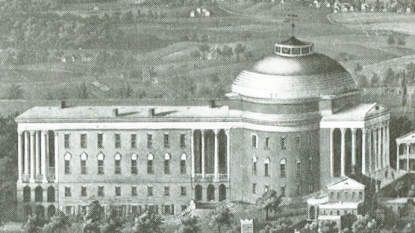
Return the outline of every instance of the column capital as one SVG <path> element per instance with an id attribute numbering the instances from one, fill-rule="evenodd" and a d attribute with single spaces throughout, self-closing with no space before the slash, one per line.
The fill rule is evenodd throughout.
<path id="1" fill-rule="evenodd" d="M 23 130 L 18 130 L 17 132 L 20 137 L 22 135 L 26 132 Z"/>
<path id="2" fill-rule="evenodd" d="M 351 132 L 354 136 L 356 134 L 357 128 L 351 128 Z"/>
<path id="3" fill-rule="evenodd" d="M 343 136 L 346 132 L 347 128 L 340 128 L 341 133 Z"/>
<path id="4" fill-rule="evenodd" d="M 57 136 L 59 135 L 59 132 L 58 131 L 54 131 L 54 135 Z"/>
<path id="5" fill-rule="evenodd" d="M 34 136 L 36 132 L 37 131 L 29 131 L 30 135 L 30 136 Z"/>
<path id="6" fill-rule="evenodd" d="M 229 137 L 230 130 L 231 129 L 226 129 L 224 130 L 227 137 L 228 135 Z"/>
<path id="7" fill-rule="evenodd" d="M 216 137 L 219 133 L 221 131 L 219 130 L 221 129 L 213 129 L 213 131 Z"/>

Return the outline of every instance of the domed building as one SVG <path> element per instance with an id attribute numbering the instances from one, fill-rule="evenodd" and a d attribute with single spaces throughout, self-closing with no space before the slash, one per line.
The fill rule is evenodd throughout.
<path id="1" fill-rule="evenodd" d="M 335 60 L 315 52 L 314 44 L 291 38 L 273 46 L 273 54 L 262 59 L 236 77 L 232 85 L 232 91 L 220 102 L 210 102 L 209 106 L 69 106 L 64 102 L 59 106 L 34 107 L 17 117 L 19 139 L 17 195 L 22 217 L 34 212 L 50 217 L 59 209 L 69 214 L 83 214 L 91 198 L 96 199 L 108 210 L 114 205 L 119 215 L 138 213 L 150 208 L 165 215 L 178 215 L 189 208 L 189 203 L 196 203 L 196 208 L 203 208 L 229 201 L 240 201 L 254 203 L 265 191 L 272 189 L 287 197 L 306 195 L 325 188 L 327 184 L 354 174 L 368 175 L 389 166 L 389 112 L 383 105 L 360 103 L 361 90 L 356 87 L 351 75 Z"/>

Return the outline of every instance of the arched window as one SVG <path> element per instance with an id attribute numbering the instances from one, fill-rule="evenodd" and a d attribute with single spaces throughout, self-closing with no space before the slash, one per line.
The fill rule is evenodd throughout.
<path id="1" fill-rule="evenodd" d="M 68 152 L 66 152 L 64 156 L 65 164 L 65 168 L 64 170 L 65 174 L 69 174 L 71 173 L 71 169 L 70 162 L 72 155 Z"/>
<path id="2" fill-rule="evenodd" d="M 121 174 L 121 155 L 118 153 L 117 152 L 114 158 L 115 160 L 115 174 Z"/>
<path id="3" fill-rule="evenodd" d="M 184 152 L 181 156 L 180 167 L 180 173 L 182 174 L 186 174 L 186 158 L 187 156 Z"/>
<path id="4" fill-rule="evenodd" d="M 88 155 L 84 152 L 80 155 L 81 163 L 81 174 L 87 174 L 87 170 L 86 161 L 88 157 Z"/>
<path id="5" fill-rule="evenodd" d="M 285 178 L 286 176 L 286 159 L 282 159 L 280 162 L 280 177 Z"/>
<path id="6" fill-rule="evenodd" d="M 137 174 L 138 172 L 137 165 L 138 155 L 134 153 L 131 156 L 131 174 Z"/>
<path id="7" fill-rule="evenodd" d="M 270 175 L 269 173 L 269 169 L 270 159 L 268 158 L 266 158 L 264 162 L 264 174 L 265 176 L 269 176 Z"/>
<path id="8" fill-rule="evenodd" d="M 23 201 L 26 202 L 30 202 L 31 200 L 31 188 L 29 186 L 25 186 L 23 190 Z"/>
<path id="9" fill-rule="evenodd" d="M 36 187 L 35 192 L 35 202 L 43 202 L 43 190 L 41 186 L 37 186 L 39 187 Z"/>
<path id="10" fill-rule="evenodd" d="M 154 174 L 153 164 L 153 160 L 154 156 L 150 153 L 147 157 L 147 173 L 150 174 Z"/>
<path id="11" fill-rule="evenodd" d="M 170 154 L 166 153 L 165 155 L 164 166 L 164 173 L 166 174 L 170 174 Z"/>
<path id="12" fill-rule="evenodd" d="M 104 162 L 105 156 L 101 151 L 100 155 L 99 153 L 97 157 L 98 161 L 98 174 L 104 174 Z"/>
<path id="13" fill-rule="evenodd" d="M 48 186 L 47 193 L 47 202 L 55 202 L 55 188 L 51 186 L 49 188 Z"/>
<path id="14" fill-rule="evenodd" d="M 257 157 L 255 156 L 253 156 L 252 163 L 252 174 L 256 175 L 257 173 Z"/>
<path id="15" fill-rule="evenodd" d="M 299 159 L 297 159 L 296 164 L 296 176 L 297 178 L 301 178 L 301 160 Z"/>

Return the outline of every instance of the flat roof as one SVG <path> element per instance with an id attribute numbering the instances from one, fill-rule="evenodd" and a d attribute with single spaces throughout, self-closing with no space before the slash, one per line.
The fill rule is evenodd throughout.
<path id="1" fill-rule="evenodd" d="M 203 120 L 210 119 L 222 119 L 220 120 L 228 119 L 232 122 L 232 119 L 240 119 L 241 115 L 241 110 L 230 110 L 228 106 L 215 107 L 205 106 L 82 106 L 66 107 L 62 108 L 57 106 L 45 106 L 43 107 L 34 107 L 24 112 L 16 118 L 16 122 L 31 122 L 68 121 L 75 120 L 80 121 L 85 120 L 85 121 L 97 119 L 105 121 L 142 121 L 150 119 L 154 120 L 155 119 L 168 119 L 184 121 L 187 119 L 195 120 L 199 119 Z M 154 116 L 150 113 L 153 108 L 154 112 Z M 113 111 L 118 111 L 117 116 Z"/>
<path id="2" fill-rule="evenodd" d="M 329 203 L 323 204 L 318 207 L 321 209 L 357 209 L 359 204 L 363 203 L 361 202 L 337 202 L 335 203 Z"/>

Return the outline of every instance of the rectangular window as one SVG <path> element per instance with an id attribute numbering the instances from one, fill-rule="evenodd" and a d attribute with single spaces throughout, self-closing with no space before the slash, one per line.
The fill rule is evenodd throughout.
<path id="1" fill-rule="evenodd" d="M 281 194 L 284 198 L 286 195 L 286 188 L 287 187 L 283 186 L 281 188 Z"/>
<path id="2" fill-rule="evenodd" d="M 86 160 L 81 160 L 81 174 L 87 174 Z"/>
<path id="3" fill-rule="evenodd" d="M 116 159 L 115 162 L 115 174 L 121 174 L 121 160 Z"/>
<path id="4" fill-rule="evenodd" d="M 355 192 L 352 192 L 352 200 L 356 199 L 355 198 Z"/>
<path id="5" fill-rule="evenodd" d="M 137 160 L 131 160 L 131 174 L 136 174 L 138 173 L 137 164 Z"/>
<path id="6" fill-rule="evenodd" d="M 266 137 L 265 140 L 265 149 L 269 149 L 270 148 L 269 145 L 270 138 L 268 137 Z"/>
<path id="7" fill-rule="evenodd" d="M 185 205 L 181 205 L 181 210 L 182 212 L 186 210 L 187 208 L 187 206 Z"/>
<path id="8" fill-rule="evenodd" d="M 97 147 L 99 148 L 103 148 L 103 134 L 98 134 L 97 137 Z"/>
<path id="9" fill-rule="evenodd" d="M 104 186 L 98 186 L 98 196 L 103 197 L 104 195 Z"/>
<path id="10" fill-rule="evenodd" d="M 286 164 L 284 163 L 285 164 L 280 164 L 280 176 L 281 178 L 285 178 L 286 176 Z"/>
<path id="11" fill-rule="evenodd" d="M 180 173 L 182 174 L 186 174 L 186 160 L 182 159 L 180 162 Z"/>
<path id="12" fill-rule="evenodd" d="M 69 187 L 65 187 L 65 197 L 71 197 L 71 188 Z"/>
<path id="13" fill-rule="evenodd" d="M 80 139 L 81 148 L 87 148 L 87 134 L 81 134 Z"/>
<path id="14" fill-rule="evenodd" d="M 169 148 L 170 147 L 169 140 L 169 135 L 170 134 L 166 133 L 164 135 L 164 148 Z"/>
<path id="15" fill-rule="evenodd" d="M 115 195 L 117 196 L 121 196 L 121 187 L 117 186 L 115 188 Z"/>
<path id="16" fill-rule="evenodd" d="M 81 188 L 81 195 L 82 197 L 86 197 L 87 195 L 87 188 L 83 186 Z"/>
<path id="17" fill-rule="evenodd" d="M 147 134 L 147 148 L 152 148 L 153 146 L 152 136 L 154 135 L 151 134 Z"/>
<path id="18" fill-rule="evenodd" d="M 70 165 L 70 161 L 69 160 L 65 160 L 65 174 L 70 174 L 71 172 Z"/>
<path id="19" fill-rule="evenodd" d="M 168 205 L 164 205 L 164 209 L 162 210 L 164 210 L 164 214 L 169 215 L 171 214 L 170 210 L 170 206 Z"/>
<path id="20" fill-rule="evenodd" d="M 257 185 L 258 184 L 254 183 L 252 185 L 252 193 L 255 194 L 257 193 Z"/>
<path id="21" fill-rule="evenodd" d="M 166 174 L 170 174 L 170 160 L 169 159 L 165 159 L 164 162 L 164 173 Z"/>
<path id="22" fill-rule="evenodd" d="M 252 139 L 250 140 L 252 140 L 251 145 L 252 143 L 252 148 L 257 148 L 257 135 L 252 135 Z"/>
<path id="23" fill-rule="evenodd" d="M 98 160 L 98 174 L 104 174 L 104 161 L 102 160 Z"/>
<path id="24" fill-rule="evenodd" d="M 131 148 L 137 148 L 137 135 L 135 134 L 131 134 Z"/>
<path id="25" fill-rule="evenodd" d="M 170 190 L 168 186 L 165 186 L 164 189 L 164 196 L 169 196 L 170 194 Z"/>
<path id="26" fill-rule="evenodd" d="M 298 162 L 296 164 L 296 176 L 298 179 L 301 178 L 301 164 L 302 163 Z"/>
<path id="27" fill-rule="evenodd" d="M 180 148 L 182 148 L 182 149 L 186 147 L 186 135 L 185 134 L 181 134 L 180 137 Z"/>
<path id="28" fill-rule="evenodd" d="M 363 199 L 363 194 L 360 190 L 359 195 L 359 200 Z"/>
<path id="29" fill-rule="evenodd" d="M 265 164 L 264 165 L 264 172 L 265 174 L 263 175 L 268 176 L 269 176 L 269 164 L 267 163 Z"/>
<path id="30" fill-rule="evenodd" d="M 150 174 L 154 174 L 153 163 L 153 161 L 152 160 L 148 160 L 147 163 L 147 173 Z"/>
<path id="31" fill-rule="evenodd" d="M 181 196 L 186 196 L 187 195 L 186 191 L 186 187 L 184 186 L 182 186 L 181 189 Z"/>
<path id="32" fill-rule="evenodd" d="M 64 148 L 66 149 L 70 148 L 70 134 L 64 134 Z"/>
<path id="33" fill-rule="evenodd" d="M 137 187 L 136 186 L 132 186 L 131 191 L 131 195 L 133 196 L 137 196 Z"/>
<path id="34" fill-rule="evenodd" d="M 120 134 L 115 134 L 115 148 L 121 148 L 121 138 Z"/>
<path id="35" fill-rule="evenodd" d="M 312 134 L 310 132 L 308 135 L 308 144 L 311 145 L 312 138 Z"/>
<path id="36" fill-rule="evenodd" d="M 152 186 L 148 186 L 147 188 L 148 192 L 148 196 L 153 196 L 153 187 Z"/>
<path id="37" fill-rule="evenodd" d="M 257 173 L 257 162 L 253 162 L 252 171 L 252 172 L 255 176 Z"/>
<path id="38" fill-rule="evenodd" d="M 299 146 L 301 145 L 301 136 L 297 135 L 296 138 L 296 145 Z"/>
<path id="39" fill-rule="evenodd" d="M 281 137 L 281 149 L 284 150 L 286 149 L 286 144 L 287 138 L 285 137 Z"/>

